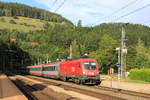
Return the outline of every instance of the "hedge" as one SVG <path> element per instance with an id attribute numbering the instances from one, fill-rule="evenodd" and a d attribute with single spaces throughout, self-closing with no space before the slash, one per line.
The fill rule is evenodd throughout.
<path id="1" fill-rule="evenodd" d="M 131 69 L 130 71 L 129 78 L 133 79 L 134 80 L 140 80 L 148 82 L 150 82 L 150 68 L 145 68 L 147 69 Z"/>

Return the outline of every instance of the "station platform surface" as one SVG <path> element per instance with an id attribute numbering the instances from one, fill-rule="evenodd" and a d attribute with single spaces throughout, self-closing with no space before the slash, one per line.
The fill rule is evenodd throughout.
<path id="1" fill-rule="evenodd" d="M 114 80 L 105 76 L 105 79 L 102 80 L 101 86 L 110 87 L 120 89 L 128 90 L 132 91 L 145 93 L 150 94 L 150 83 L 140 83 L 132 82 L 122 81 Z"/>
<path id="2" fill-rule="evenodd" d="M 18 88 L 12 83 L 6 75 L 0 75 L 0 100 L 28 100 Z"/>

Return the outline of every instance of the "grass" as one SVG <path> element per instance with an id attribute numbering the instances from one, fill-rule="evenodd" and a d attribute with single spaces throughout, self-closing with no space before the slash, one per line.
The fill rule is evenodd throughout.
<path id="1" fill-rule="evenodd" d="M 16 29 L 22 31 L 29 32 L 27 31 L 41 30 L 45 29 L 43 27 L 43 25 L 46 21 L 38 19 L 29 18 L 25 17 L 17 17 L 17 19 L 16 19 L 12 17 L 6 17 L 2 16 L 1 18 L 0 16 L 0 29 L 10 29 L 11 30 Z M 9 22 L 12 20 L 16 22 L 16 24 L 13 24 Z M 56 23 L 50 22 L 48 23 L 50 24 L 54 24 Z"/>
<path id="2" fill-rule="evenodd" d="M 150 82 L 147 82 L 139 80 L 135 80 L 131 79 L 128 77 L 122 80 L 119 81 L 128 82 L 139 83 L 150 84 Z M 107 77 L 111 78 L 115 81 L 119 79 L 117 79 L 117 74 L 110 75 L 102 74 L 103 77 Z"/>
<path id="3" fill-rule="evenodd" d="M 128 82 L 141 83 L 150 84 L 150 82 L 146 82 L 141 80 L 136 80 L 130 79 L 128 76 L 127 78 L 122 81 Z"/>

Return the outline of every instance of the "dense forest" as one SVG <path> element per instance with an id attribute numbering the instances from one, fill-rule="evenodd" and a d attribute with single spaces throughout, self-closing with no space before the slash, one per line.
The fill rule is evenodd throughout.
<path id="1" fill-rule="evenodd" d="M 76 26 L 71 24 L 55 24 L 53 25 L 46 22 L 43 26 L 44 30 L 25 32 L 20 30 L 16 30 L 0 29 L 0 59 L 2 65 L 3 71 L 6 65 L 9 68 L 7 69 L 20 68 L 27 65 L 29 65 L 50 62 L 57 61 L 57 59 L 66 59 L 69 55 L 70 46 L 72 46 L 73 59 L 81 58 L 86 52 L 91 58 L 97 59 L 99 63 L 100 69 L 101 72 L 106 73 L 110 67 L 114 67 L 117 63 L 117 52 L 115 49 L 120 46 L 121 30 L 123 23 L 106 23 L 93 27 L 82 27 L 81 23 L 80 21 L 80 25 Z M 125 26 L 126 36 L 126 44 L 128 49 L 127 58 L 127 70 L 134 68 L 149 68 L 150 62 L 150 28 L 146 26 L 135 24 L 129 24 Z M 6 5 L 15 5 L 10 3 Z M 33 13 L 33 11 L 31 10 L 28 12 Z M 5 4 L 3 2 L 3 7 Z M 0 6 L 1 10 L 3 8 Z M 22 5 L 19 6 L 22 7 Z M 29 10 L 29 8 L 26 6 Z M 15 4 L 18 5 L 20 4 Z"/>

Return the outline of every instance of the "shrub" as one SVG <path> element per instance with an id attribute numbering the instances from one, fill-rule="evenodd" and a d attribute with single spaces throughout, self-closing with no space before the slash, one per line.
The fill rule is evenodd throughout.
<path id="1" fill-rule="evenodd" d="M 10 20 L 9 23 L 13 24 L 17 24 L 14 20 Z"/>
<path id="2" fill-rule="evenodd" d="M 150 68 L 145 68 L 147 69 L 142 68 L 144 69 L 131 69 L 130 72 L 129 77 L 134 80 L 140 80 L 148 82 L 150 82 Z"/>
<path id="3" fill-rule="evenodd" d="M 18 19 L 18 17 L 17 16 L 13 16 L 14 19 Z"/>
<path id="4" fill-rule="evenodd" d="M 29 27 L 35 27 L 37 26 L 33 25 L 23 22 L 24 23 L 20 23 L 20 25 L 23 25 Z"/>
<path id="5" fill-rule="evenodd" d="M 0 18 L 0 22 L 5 22 L 5 19 L 4 18 Z"/>

